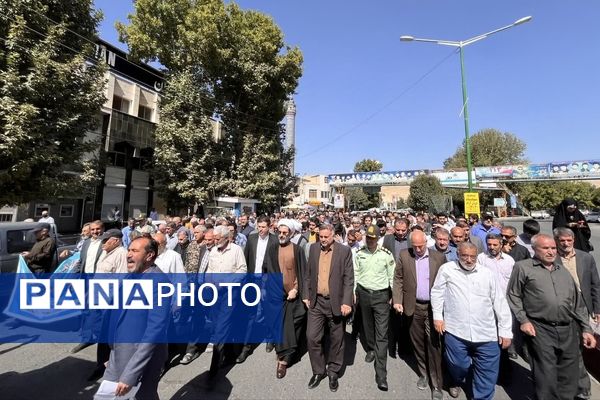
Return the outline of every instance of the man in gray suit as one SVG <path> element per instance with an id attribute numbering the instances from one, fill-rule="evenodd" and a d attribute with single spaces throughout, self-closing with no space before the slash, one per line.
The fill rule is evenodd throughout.
<path id="1" fill-rule="evenodd" d="M 600 279 L 593 256 L 586 252 L 574 249 L 574 242 L 575 238 L 572 230 L 565 227 L 554 228 L 553 232 L 561 262 L 574 278 L 575 282 L 581 293 L 589 315 L 590 315 L 595 322 L 600 322 Z M 579 360 L 580 375 L 577 399 L 587 399 L 591 398 L 591 383 L 583 362 L 582 356 Z"/>
<path id="2" fill-rule="evenodd" d="M 123 310 L 119 313 L 111 313 L 109 325 L 109 337 L 114 338 L 107 367 L 102 379 L 117 382 L 115 396 L 123 396 L 129 392 L 133 386 L 142 383 L 135 397 L 137 400 L 152 399 L 159 399 L 157 388 L 162 368 L 167 358 L 168 350 L 166 343 L 157 343 L 165 341 L 170 315 L 170 310 L 168 306 L 142 310 Z M 139 237 L 130 242 L 127 258 L 127 268 L 130 273 L 140 274 L 147 273 L 163 275 L 162 271 L 154 263 L 158 253 L 158 243 L 152 239 L 145 237 Z M 140 337 L 134 343 L 128 341 L 132 336 Z M 169 281 L 165 275 L 164 280 Z M 136 332 L 131 332 L 134 327 Z"/>

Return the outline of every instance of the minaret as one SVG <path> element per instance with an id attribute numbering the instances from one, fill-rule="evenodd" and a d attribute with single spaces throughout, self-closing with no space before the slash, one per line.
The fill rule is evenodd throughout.
<path id="1" fill-rule="evenodd" d="M 293 145 L 295 148 L 295 126 L 296 106 L 294 101 L 291 97 L 288 101 L 286 116 L 286 138 L 285 149 L 290 149 Z M 291 166 L 291 171 L 293 176 L 295 169 L 295 157 L 294 161 Z"/>

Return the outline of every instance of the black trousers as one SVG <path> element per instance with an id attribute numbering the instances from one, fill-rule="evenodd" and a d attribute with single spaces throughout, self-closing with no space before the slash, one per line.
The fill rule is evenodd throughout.
<path id="1" fill-rule="evenodd" d="M 571 400 L 576 396 L 580 372 L 579 368 L 580 348 L 579 330 L 574 323 L 564 326 L 555 326 L 535 321 L 531 321 L 535 329 L 536 337 L 525 336 L 528 347 L 537 400 Z"/>
<path id="2" fill-rule="evenodd" d="M 358 284 L 356 292 L 358 305 L 360 310 L 361 324 L 361 334 L 366 344 L 366 351 L 375 351 L 375 360 L 374 365 L 377 379 L 387 379 L 387 373 L 388 328 L 390 306 L 389 305 L 390 293 L 388 289 L 373 291 L 364 288 Z"/>
<path id="3" fill-rule="evenodd" d="M 342 368 L 344 359 L 344 343 L 345 319 L 341 316 L 334 316 L 332 312 L 330 299 L 317 295 L 315 307 L 308 309 L 307 328 L 307 346 L 313 374 L 324 374 L 326 371 L 326 364 L 322 344 L 326 323 L 329 328 L 329 338 L 328 369 L 327 371 L 330 376 L 337 376 Z"/>

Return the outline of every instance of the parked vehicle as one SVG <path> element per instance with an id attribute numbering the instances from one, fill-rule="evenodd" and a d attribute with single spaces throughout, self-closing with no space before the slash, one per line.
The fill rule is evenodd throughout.
<path id="1" fill-rule="evenodd" d="M 546 219 L 551 217 L 551 214 L 546 210 L 535 210 L 530 212 L 530 217 L 536 219 Z"/>
<path id="2" fill-rule="evenodd" d="M 590 222 L 594 222 L 596 223 L 600 222 L 600 212 L 596 211 L 590 211 L 586 216 L 585 214 L 585 218 L 588 223 Z"/>
<path id="3" fill-rule="evenodd" d="M 18 260 L 20 253 L 30 250 L 36 240 L 35 235 L 32 231 L 39 224 L 36 222 L 11 222 L 9 223 L 0 223 L 0 273 L 13 272 L 17 271 Z M 62 241 L 56 229 L 56 225 L 51 224 L 50 236 L 56 240 L 57 250 L 55 257 L 58 266 L 58 254 L 65 249 L 71 250 L 76 247 L 73 245 L 68 245 Z"/>

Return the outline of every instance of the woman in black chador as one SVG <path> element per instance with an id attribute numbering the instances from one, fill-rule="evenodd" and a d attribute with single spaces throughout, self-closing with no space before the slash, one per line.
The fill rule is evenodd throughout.
<path id="1" fill-rule="evenodd" d="M 585 219 L 585 217 L 577 207 L 577 204 L 575 200 L 571 198 L 567 198 L 557 206 L 553 222 L 553 229 L 560 227 L 568 227 L 574 232 L 575 236 L 574 247 L 579 250 L 589 252 L 593 250 L 593 248 L 589 242 L 591 235 L 591 231 Z"/>

